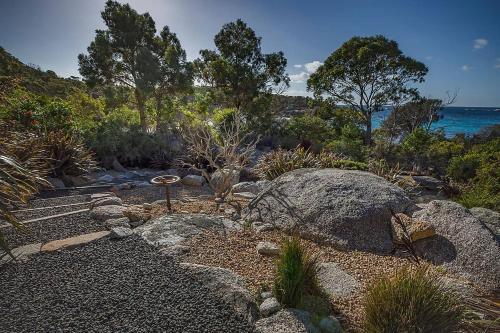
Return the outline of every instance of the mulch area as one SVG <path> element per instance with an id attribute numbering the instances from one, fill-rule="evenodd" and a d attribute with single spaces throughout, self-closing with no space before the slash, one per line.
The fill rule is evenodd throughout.
<path id="1" fill-rule="evenodd" d="M 257 253 L 256 246 L 261 241 L 271 241 L 279 245 L 286 236 L 278 231 L 256 233 L 250 230 L 245 230 L 238 233 L 233 233 L 226 237 L 210 231 L 190 239 L 187 243 L 191 248 L 190 252 L 184 256 L 183 261 L 226 268 L 238 273 L 247 283 L 249 288 L 256 294 L 264 287 L 272 287 L 275 271 L 275 258 L 262 256 Z M 342 321 L 345 328 L 351 332 L 359 332 L 363 316 L 362 301 L 366 289 L 374 280 L 383 275 L 392 274 L 409 263 L 407 259 L 390 256 L 383 256 L 365 252 L 353 251 L 340 251 L 330 246 L 317 244 L 307 240 L 301 240 L 310 255 L 318 256 L 318 262 L 335 262 L 344 270 L 361 282 L 362 286 L 353 297 L 347 300 L 331 299 L 332 308 Z"/>

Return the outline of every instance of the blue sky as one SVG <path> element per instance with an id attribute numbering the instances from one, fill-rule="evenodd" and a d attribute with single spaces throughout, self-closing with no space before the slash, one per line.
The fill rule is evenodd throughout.
<path id="1" fill-rule="evenodd" d="M 213 47 L 213 37 L 224 23 L 240 18 L 247 22 L 263 39 L 263 50 L 267 52 L 283 50 L 288 60 L 288 71 L 293 81 L 287 95 L 306 95 L 305 79 L 333 51 L 354 35 L 364 36 L 382 34 L 397 41 L 404 53 L 427 64 L 430 70 L 425 83 L 420 86 L 424 95 L 441 98 L 446 97 L 446 91 L 458 91 L 457 106 L 500 106 L 500 0 L 366 0 L 350 1 L 346 0 L 314 1 L 255 0 L 129 0 L 131 6 L 140 12 L 148 11 L 156 22 L 158 31 L 166 24 L 177 34 L 190 59 L 196 58 L 200 49 Z M 94 35 L 94 29 L 103 28 L 100 12 L 104 6 L 105 0 L 0 0 L 0 45 L 24 62 L 36 64 L 46 70 L 50 69 L 63 76 L 78 75 L 77 54 L 84 52 Z"/>

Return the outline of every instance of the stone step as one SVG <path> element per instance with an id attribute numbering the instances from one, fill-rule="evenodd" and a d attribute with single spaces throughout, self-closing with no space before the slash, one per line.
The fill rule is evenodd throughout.
<path id="1" fill-rule="evenodd" d="M 96 240 L 105 237 L 111 233 L 108 231 L 101 231 L 87 234 L 80 235 L 73 237 L 67 238 L 65 239 L 52 241 L 42 245 L 40 251 L 43 252 L 51 252 L 59 250 L 66 248 L 69 248 L 82 245 Z"/>

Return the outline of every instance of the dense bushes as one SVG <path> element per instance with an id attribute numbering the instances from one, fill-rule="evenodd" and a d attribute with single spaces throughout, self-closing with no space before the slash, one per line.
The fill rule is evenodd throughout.
<path id="1" fill-rule="evenodd" d="M 462 183 L 464 187 L 462 193 L 457 199 L 459 202 L 467 207 L 473 207 L 477 206 L 489 208 L 500 211 L 500 138 L 497 138 L 487 143 L 473 146 L 467 153 L 462 156 L 453 157 L 450 162 L 448 168 L 448 175 L 454 180 Z"/>
<path id="2" fill-rule="evenodd" d="M 316 275 L 317 273 L 316 260 L 308 256 L 300 243 L 300 239 L 295 236 L 284 241 L 282 245 L 279 258 L 277 262 L 277 274 L 274 285 L 274 293 L 276 297 L 283 306 L 292 308 L 296 308 L 302 305 L 303 297 L 307 294 L 315 294 L 318 288 Z"/>
<path id="3" fill-rule="evenodd" d="M 367 293 L 365 300 L 365 322 L 364 326 L 365 332 L 381 333 L 386 332 L 411 332 L 420 333 L 453 332 L 457 330 L 463 319 L 464 311 L 456 294 L 450 291 L 438 277 L 430 273 L 424 268 L 420 267 L 414 270 L 406 269 L 401 270 L 393 277 L 384 276 L 374 283 Z"/>
<path id="4" fill-rule="evenodd" d="M 317 155 L 301 147 L 291 150 L 277 149 L 264 155 L 258 162 L 256 169 L 261 178 L 270 180 L 274 179 L 287 172 L 298 169 L 305 168 L 336 168 L 350 170 L 367 170 L 368 166 L 363 163 L 344 159 L 334 153 L 323 151 Z"/>

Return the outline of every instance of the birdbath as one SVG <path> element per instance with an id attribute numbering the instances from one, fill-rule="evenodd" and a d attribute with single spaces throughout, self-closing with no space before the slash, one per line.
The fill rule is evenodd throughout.
<path id="1" fill-rule="evenodd" d="M 165 189 L 167 203 L 167 207 L 170 213 L 171 209 L 170 194 L 170 185 L 172 185 L 180 181 L 180 177 L 173 175 L 161 175 L 163 176 L 158 176 L 152 179 L 151 182 L 154 185 L 164 187 Z"/>

